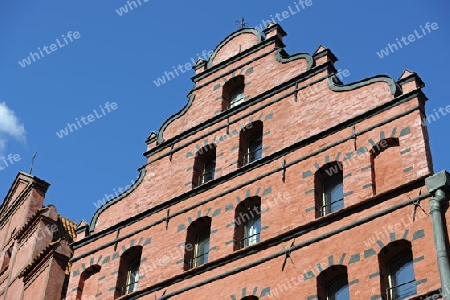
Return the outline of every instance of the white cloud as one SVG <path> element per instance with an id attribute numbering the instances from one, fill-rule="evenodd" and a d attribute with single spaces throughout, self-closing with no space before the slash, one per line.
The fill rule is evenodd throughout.
<path id="1" fill-rule="evenodd" d="M 25 137 L 26 133 L 23 123 L 21 123 L 14 112 L 10 109 L 8 107 L 5 102 L 0 102 L 0 154 L 5 150 L 8 137 L 12 137 L 17 140 L 21 141 L 25 141 Z"/>

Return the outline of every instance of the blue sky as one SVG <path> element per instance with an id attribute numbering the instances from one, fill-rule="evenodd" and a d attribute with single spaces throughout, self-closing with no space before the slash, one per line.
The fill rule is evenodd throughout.
<path id="1" fill-rule="evenodd" d="M 321 44 L 332 50 L 339 60 L 336 64 L 337 69 L 348 70 L 344 84 L 379 74 L 387 74 L 397 80 L 405 68 L 417 72 L 426 85 L 424 91 L 428 98 L 427 114 L 450 105 L 446 80 L 450 62 L 447 56 L 450 43 L 449 3 L 444 0 L 428 1 L 338 1 L 310 0 L 310 6 L 294 1 L 237 1 L 217 2 L 192 0 L 176 2 L 147 0 L 136 0 L 137 7 L 124 13 L 125 0 L 94 1 L 24 1 L 3 1 L 0 5 L 0 38 L 2 45 L 0 52 L 0 198 L 5 196 L 18 171 L 29 171 L 33 152 L 38 151 L 32 173 L 50 183 L 45 204 L 55 204 L 59 212 L 77 222 L 83 219 L 89 221 L 96 209 L 94 203 L 128 185 L 138 177 L 137 169 L 144 164 L 145 140 L 152 130 L 157 132 L 164 121 L 183 107 L 187 100 L 186 96 L 192 87 L 193 69 L 185 72 L 158 87 L 154 82 L 175 66 L 186 64 L 203 52 L 211 50 L 236 28 L 235 21 L 243 16 L 250 27 L 256 27 L 273 16 L 289 35 L 284 39 L 287 53 L 307 52 L 312 54 Z M 442 116 L 428 125 L 435 171 L 450 170 L 450 161 L 445 157 L 449 144 L 446 131 L 450 126 L 450 116 Z M 416 33 L 422 36 L 381 58 L 378 52 L 404 37 Z M 437 24 L 425 36 L 421 30 L 427 22 Z M 66 126 L 77 121 L 83 126 L 71 131 Z M 68 135 L 61 138 L 56 133 L 65 128 Z"/>

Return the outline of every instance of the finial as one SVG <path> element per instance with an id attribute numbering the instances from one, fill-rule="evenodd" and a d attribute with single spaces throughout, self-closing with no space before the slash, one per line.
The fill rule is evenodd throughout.
<path id="1" fill-rule="evenodd" d="M 249 24 L 245 22 L 245 18 L 243 17 L 242 16 L 241 20 L 239 20 L 235 21 L 237 28 L 238 26 L 240 30 L 241 29 L 247 27 L 248 27 Z"/>

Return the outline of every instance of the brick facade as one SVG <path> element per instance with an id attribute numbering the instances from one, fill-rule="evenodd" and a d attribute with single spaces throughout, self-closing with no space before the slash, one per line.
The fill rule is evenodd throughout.
<path id="1" fill-rule="evenodd" d="M 323 286 L 339 274 L 346 274 L 351 299 L 386 299 L 385 261 L 397 251 L 408 248 L 412 252 L 417 297 L 436 292 L 440 286 L 431 218 L 418 209 L 413 218 L 414 206 L 412 200 L 422 200 L 421 205 L 428 213 L 431 196 L 425 186 L 425 178 L 433 174 L 427 131 L 421 124 L 427 99 L 421 90 L 423 83 L 417 74 L 406 70 L 397 81 L 383 74 L 344 86 L 334 74 L 336 57 L 330 50 L 320 46 L 313 55 L 303 53 L 287 55 L 282 39 L 286 34 L 279 25 L 270 24 L 263 35 L 254 29 L 244 28 L 233 33 L 219 44 L 208 61 L 199 60 L 195 66 L 194 88 L 189 92 L 187 105 L 164 123 L 158 133 L 152 133 L 147 140 L 147 164 L 141 168 L 139 178 L 127 191 L 100 207 L 89 223 L 78 226 L 67 299 L 261 299 L 325 299 Z M 237 225 L 251 203 L 259 203 L 260 224 L 258 242 L 247 247 L 237 247 Z M 343 185 L 343 209 L 322 215 L 323 181 L 334 172 L 341 172 Z M 244 165 L 240 156 L 245 130 L 252 130 L 255 124 L 262 130 L 261 158 Z M 206 227 L 209 238 L 208 258 L 205 264 L 191 264 L 194 240 Z M 135 258 L 140 259 L 138 287 L 134 292 L 125 292 L 127 265 Z M 202 184 L 200 176 L 206 173 L 203 158 L 214 150 L 214 179 Z M 244 85 L 243 103 L 230 105 L 230 91 Z"/>
<path id="2" fill-rule="evenodd" d="M 0 299 L 10 300 L 29 299 L 58 300 L 65 294 L 70 272 L 69 258 L 73 255 L 69 244 L 74 242 L 76 224 L 61 216 L 57 212 L 55 206 L 51 205 L 43 206 L 45 194 L 50 184 L 34 176 L 22 172 L 17 175 L 0 208 L 0 240 L 1 246 Z"/>

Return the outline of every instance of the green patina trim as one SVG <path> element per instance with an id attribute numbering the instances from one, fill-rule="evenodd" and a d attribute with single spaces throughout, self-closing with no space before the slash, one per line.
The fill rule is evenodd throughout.
<path id="1" fill-rule="evenodd" d="M 323 269 L 321 263 L 317 263 L 316 266 L 316 267 L 319 271 L 319 273 L 323 271 Z"/>
<path id="2" fill-rule="evenodd" d="M 369 165 L 360 169 L 362 170 L 360 171 L 364 172 L 364 171 L 372 169 L 372 167 L 373 166 Z"/>
<path id="3" fill-rule="evenodd" d="M 308 208 L 304 211 L 307 213 L 311 211 L 313 211 L 317 208 L 314 206 L 309 208 Z"/>
<path id="4" fill-rule="evenodd" d="M 107 277 L 106 276 L 102 276 L 97 280 L 99 281 L 103 280 Z"/>
<path id="5" fill-rule="evenodd" d="M 346 193 L 345 192 L 343 196 L 344 198 L 349 196 L 353 194 L 353 191 L 350 191 Z"/>
<path id="6" fill-rule="evenodd" d="M 216 209 L 213 213 L 212 216 L 213 217 L 220 215 L 221 211 L 221 208 Z"/>
<path id="7" fill-rule="evenodd" d="M 312 176 L 315 174 L 311 171 L 309 170 L 302 173 L 302 179 L 304 179 L 308 177 Z"/>
<path id="8" fill-rule="evenodd" d="M 339 265 L 343 265 L 346 255 L 345 251 L 341 256 L 339 263 Z"/>
<path id="9" fill-rule="evenodd" d="M 390 235 L 390 241 L 392 242 L 396 241 L 396 237 L 395 232 L 391 232 Z"/>
<path id="10" fill-rule="evenodd" d="M 409 233 L 409 229 L 406 229 L 403 235 L 402 239 L 407 239 L 408 233 Z"/>
<path id="11" fill-rule="evenodd" d="M 385 248 L 384 247 L 384 245 L 382 241 L 381 240 L 377 240 L 377 242 L 376 242 L 380 248 L 381 249 Z"/>
<path id="12" fill-rule="evenodd" d="M 412 150 L 409 148 L 406 149 L 401 151 L 400 154 L 403 155 L 410 152 Z"/>
<path id="13" fill-rule="evenodd" d="M 80 271 L 79 270 L 75 270 L 74 272 L 73 270 L 72 276 L 75 277 L 79 275 L 80 275 Z"/>
<path id="14" fill-rule="evenodd" d="M 304 273 L 304 281 L 306 281 L 315 277 L 315 274 L 311 271 L 307 271 L 309 272 Z"/>
<path id="15" fill-rule="evenodd" d="M 380 276 L 380 272 L 377 272 L 373 273 L 368 276 L 370 278 L 368 279 L 372 279 Z"/>
<path id="16" fill-rule="evenodd" d="M 423 229 L 419 230 L 416 230 L 418 231 L 414 232 L 412 240 L 413 241 L 417 239 L 420 239 L 425 237 L 425 234 Z"/>
<path id="17" fill-rule="evenodd" d="M 290 56 L 282 49 L 280 49 L 275 52 L 275 57 L 278 62 L 282 63 L 282 64 L 291 62 L 295 60 L 301 59 L 305 59 L 306 60 L 308 65 L 306 70 L 310 70 L 314 65 L 314 60 L 309 53 L 298 53 L 294 55 Z"/>
<path id="18" fill-rule="evenodd" d="M 307 300 L 313 300 L 318 299 L 318 297 L 315 293 L 314 295 L 309 295 L 307 298 Z"/>
<path id="19" fill-rule="evenodd" d="M 186 229 L 186 225 L 184 224 L 180 224 L 177 229 L 177 232 L 179 232 Z"/>
<path id="20" fill-rule="evenodd" d="M 371 298 L 371 300 L 375 300 L 382 299 L 382 296 L 379 294 L 375 295 L 374 294 Z"/>
<path id="21" fill-rule="evenodd" d="M 349 260 L 348 264 L 350 264 L 355 263 L 360 261 L 360 254 L 358 253 L 353 255 L 352 255 Z"/>
<path id="22" fill-rule="evenodd" d="M 95 295 L 96 298 L 101 296 L 102 294 L 102 292 L 100 292 Z"/>
<path id="23" fill-rule="evenodd" d="M 115 252 L 112 257 L 112 260 L 116 259 L 120 257 L 120 254 L 117 252 Z"/>
<path id="24" fill-rule="evenodd" d="M 424 260 L 424 256 L 423 255 L 419 257 L 413 259 L 413 263 L 416 263 L 421 261 Z"/>
<path id="25" fill-rule="evenodd" d="M 357 151 L 357 155 L 362 155 L 367 152 L 368 152 L 368 149 L 364 146 L 362 147 L 360 147 Z"/>
<path id="26" fill-rule="evenodd" d="M 367 183 L 369 184 L 365 184 L 362 188 L 362 189 L 366 189 L 371 187 L 374 186 L 372 183 Z"/>
<path id="27" fill-rule="evenodd" d="M 211 235 L 217 233 L 218 231 L 218 229 L 213 229 L 215 230 L 211 230 L 210 233 Z"/>
<path id="28" fill-rule="evenodd" d="M 225 243 L 226 246 L 231 245 L 229 244 L 235 243 L 235 242 L 234 238 L 233 240 L 227 241 Z"/>
<path id="29" fill-rule="evenodd" d="M 261 231 L 264 231 L 269 229 L 269 226 L 265 226 L 261 228 Z"/>
<path id="30" fill-rule="evenodd" d="M 405 171 L 405 173 L 410 171 L 413 170 L 414 167 L 412 166 L 407 168 L 406 167 L 403 171 L 404 173 Z"/>
<path id="31" fill-rule="evenodd" d="M 410 134 L 410 127 L 405 127 L 407 128 L 402 129 L 400 133 L 400 137 Z"/>
<path id="32" fill-rule="evenodd" d="M 312 189 L 307 191 L 306 190 L 305 195 L 312 194 L 315 192 L 315 189 Z"/>
<path id="33" fill-rule="evenodd" d="M 392 96 L 396 97 L 403 93 L 402 92 L 401 88 L 390 76 L 384 75 L 379 75 L 356 82 L 346 85 L 340 85 L 338 80 L 335 75 L 328 78 L 328 85 L 331 90 L 337 92 L 341 92 L 354 90 L 377 82 L 383 82 L 387 83 L 390 89 Z"/>
<path id="34" fill-rule="evenodd" d="M 264 121 L 267 121 L 273 119 L 273 113 L 270 113 L 265 116 Z"/>
<path id="35" fill-rule="evenodd" d="M 345 179 L 352 176 L 352 173 L 348 173 L 348 174 L 343 176 L 343 179 Z"/>
<path id="36" fill-rule="evenodd" d="M 377 254 L 377 253 L 373 248 L 369 248 L 371 249 L 364 250 L 364 258 L 368 258 L 372 256 Z"/>
<path id="37" fill-rule="evenodd" d="M 110 255 L 106 256 L 102 262 L 102 266 L 103 265 L 109 262 L 110 260 L 110 256 L 108 256 Z"/>
<path id="38" fill-rule="evenodd" d="M 333 266 L 334 264 L 334 259 L 333 255 L 330 255 L 328 258 L 328 264 L 329 266 Z"/>
<path id="39" fill-rule="evenodd" d="M 234 209 L 234 205 L 233 204 L 229 204 L 225 206 L 225 212 L 230 211 L 228 210 L 233 210 Z"/>
<path id="40" fill-rule="evenodd" d="M 418 285 L 419 285 L 423 284 L 427 282 L 427 278 L 426 278 L 419 280 L 415 283 Z"/>
<path id="41" fill-rule="evenodd" d="M 356 279 L 348 283 L 348 286 L 355 285 L 353 284 L 358 284 L 359 283 L 359 279 Z"/>
<path id="42" fill-rule="evenodd" d="M 352 158 L 354 154 L 352 153 L 354 152 L 349 152 L 351 153 L 348 153 L 344 156 L 343 161 L 345 161 Z"/>
<path id="43" fill-rule="evenodd" d="M 269 187 L 265 189 L 264 190 L 261 196 L 262 197 L 272 193 L 272 189 L 273 188 Z"/>

